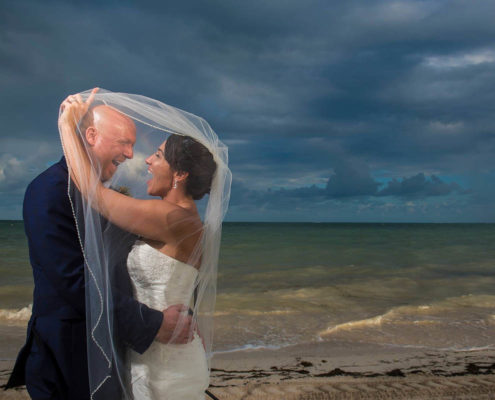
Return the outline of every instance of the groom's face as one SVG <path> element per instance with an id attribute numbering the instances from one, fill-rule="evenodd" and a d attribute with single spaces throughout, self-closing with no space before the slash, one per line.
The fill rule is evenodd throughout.
<path id="1" fill-rule="evenodd" d="M 93 109 L 93 124 L 86 131 L 86 138 L 93 156 L 99 164 L 101 169 L 101 177 L 102 181 L 109 180 L 116 171 L 120 163 L 133 157 L 133 149 L 136 139 L 136 129 L 132 120 L 126 116 L 107 106 L 98 106 Z"/>

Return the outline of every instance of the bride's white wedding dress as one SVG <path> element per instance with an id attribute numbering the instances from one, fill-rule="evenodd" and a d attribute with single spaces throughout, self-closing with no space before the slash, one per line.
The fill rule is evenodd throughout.
<path id="1" fill-rule="evenodd" d="M 194 340 L 187 344 L 164 344 L 154 341 L 150 347 L 141 355 L 129 349 L 128 361 L 130 365 L 132 390 L 135 400 L 160 400 L 167 399 L 182 400 L 203 400 L 209 384 L 209 373 L 207 365 L 206 356 L 200 337 L 196 333 Z M 133 286 L 134 295 L 137 300 L 156 310 L 163 310 L 172 305 L 177 304 L 189 305 L 193 293 L 195 280 L 198 273 L 197 269 L 162 253 L 142 241 L 137 241 L 128 255 L 127 266 Z"/>

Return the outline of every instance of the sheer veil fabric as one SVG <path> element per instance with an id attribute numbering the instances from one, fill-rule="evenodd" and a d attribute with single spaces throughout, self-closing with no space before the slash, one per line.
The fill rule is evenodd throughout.
<path id="1" fill-rule="evenodd" d="M 195 266 L 200 266 L 195 284 L 194 297 L 187 306 L 191 309 L 200 334 L 203 339 L 208 361 L 211 357 L 213 334 L 213 313 L 215 304 L 217 271 L 222 222 L 227 210 L 230 195 L 231 175 L 228 165 L 228 153 L 227 148 L 204 119 L 147 97 L 123 93 L 115 93 L 101 89 L 96 94 L 91 107 L 106 105 L 131 119 L 136 128 L 136 141 L 133 158 L 125 161 L 104 185 L 134 198 L 150 199 L 146 192 L 147 168 L 144 159 L 154 153 L 160 144 L 171 134 L 191 137 L 205 146 L 213 156 L 216 166 L 210 191 L 204 198 L 196 202 L 203 226 L 200 240 L 186 263 Z M 102 217 L 95 207 L 98 194 L 97 185 L 102 179 L 102 168 L 81 150 L 76 156 L 67 157 L 69 174 L 69 194 L 85 259 L 86 309 L 88 357 L 91 399 L 101 398 L 108 380 L 117 379 L 122 389 L 124 398 L 132 398 L 125 356 L 125 343 L 121 344 L 119 338 L 126 336 L 126 321 L 118 321 L 119 309 L 127 305 L 118 303 L 119 282 L 122 274 L 126 274 L 125 261 L 130 248 L 137 238 L 132 232 L 124 231 Z M 60 132 L 65 155 L 78 139 L 82 149 L 87 149 L 87 142 L 82 138 L 84 117 L 76 121 L 76 133 L 70 137 Z M 71 177 L 76 169 L 83 174 L 86 195 L 82 196 Z M 81 161 L 85 156 L 90 162 L 90 170 L 85 170 L 85 164 Z M 89 98 L 91 91 L 79 93 L 85 101 Z"/>

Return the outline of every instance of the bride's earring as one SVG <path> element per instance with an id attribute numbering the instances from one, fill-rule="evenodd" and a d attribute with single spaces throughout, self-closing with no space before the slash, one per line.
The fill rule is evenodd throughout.
<path id="1" fill-rule="evenodd" d="M 177 189 L 177 181 L 174 180 L 173 187 L 173 189 Z"/>

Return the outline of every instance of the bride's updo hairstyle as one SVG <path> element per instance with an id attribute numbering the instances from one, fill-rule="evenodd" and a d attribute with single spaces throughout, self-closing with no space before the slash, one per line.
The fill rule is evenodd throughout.
<path id="1" fill-rule="evenodd" d="M 186 182 L 186 194 L 191 196 L 195 200 L 201 199 L 205 194 L 210 193 L 212 179 L 217 167 L 212 155 L 206 147 L 192 138 L 187 136 L 173 134 L 167 138 L 165 146 L 165 158 L 174 172 L 187 172 L 188 176 Z"/>

